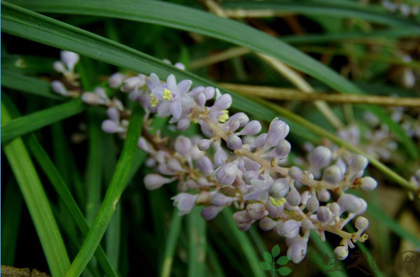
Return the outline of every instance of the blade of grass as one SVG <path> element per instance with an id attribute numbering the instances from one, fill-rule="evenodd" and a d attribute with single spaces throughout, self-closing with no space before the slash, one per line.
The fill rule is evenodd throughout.
<path id="1" fill-rule="evenodd" d="M 170 229 L 167 241 L 165 245 L 165 249 L 162 268 L 160 276 L 163 277 L 169 277 L 171 274 L 171 270 L 174 258 L 177 243 L 179 238 L 182 222 L 183 217 L 178 215 L 178 210 L 176 209 L 175 208 L 172 217 Z"/>
<path id="2" fill-rule="evenodd" d="M 51 89 L 50 83 L 32 77 L 28 77 L 18 72 L 6 71 L 2 70 L 1 75 L 2 81 L 3 81 L 1 85 L 6 88 L 14 89 L 20 91 L 33 94 L 39 96 L 57 100 L 65 100 L 65 97 L 58 95 L 53 93 Z"/>
<path id="3" fill-rule="evenodd" d="M 175 74 L 178 78 L 189 79 L 193 80 L 196 85 L 216 86 L 214 84 L 188 72 L 182 71 L 161 61 L 127 47 L 65 24 L 4 2 L 2 2 L 3 7 L 3 11 L 7 10 L 7 16 L 3 16 L 3 23 L 2 27 L 5 32 L 17 35 L 43 43 L 77 52 L 99 60 L 148 74 L 152 72 L 162 76 L 166 76 L 171 73 Z M 220 90 L 224 93 L 231 93 L 234 101 L 233 107 L 253 114 L 258 118 L 270 121 L 275 117 L 278 116 L 279 110 L 274 111 L 265 108 L 254 100 L 248 99 L 226 90 Z M 288 118 L 295 118 L 292 122 L 288 122 L 291 128 L 291 132 L 294 132 L 309 140 L 318 140 L 313 136 L 307 136 L 308 132 L 305 132 L 302 126 L 309 127 L 302 121 L 297 119 L 289 113 Z M 417 149 L 399 125 L 388 121 L 392 125 L 392 129 L 401 131 L 395 132 L 402 140 L 407 149 L 414 150 L 407 152 L 415 156 L 418 155 Z M 379 169 L 393 178 L 396 182 L 409 189 L 414 189 L 408 182 L 396 174 L 392 174 L 390 169 L 377 161 L 371 159 L 371 163 Z M 352 151 L 357 150 L 356 153 L 362 153 L 356 148 L 334 136 L 334 142 L 338 141 L 340 145 Z M 320 137 L 325 137 L 322 129 L 316 127 L 316 132 Z M 98 53 L 95 48 L 100 48 L 102 52 Z M 30 17 L 31 21 L 21 19 Z M 299 124 L 294 124 L 294 121 Z"/>
<path id="4" fill-rule="evenodd" d="M 73 218 L 82 234 L 86 236 L 89 230 L 89 226 L 84 216 L 73 197 L 67 185 L 58 171 L 54 164 L 45 151 L 34 134 L 31 134 L 25 137 L 25 142 L 29 150 L 42 169 L 53 186 L 64 205 L 66 206 L 70 214 Z M 95 254 L 98 260 L 102 266 L 107 276 L 117 276 L 109 262 L 101 246 L 100 245 Z M 12 118 L 19 116 L 19 112 L 8 97 L 5 95 L 2 99 L 7 105 L 9 107 Z"/>
<path id="5" fill-rule="evenodd" d="M 188 216 L 187 220 L 189 237 L 188 262 L 188 276 L 191 277 L 199 276 L 203 276 L 205 272 L 206 248 L 206 243 L 206 222 L 201 216 L 201 209 L 196 206 Z"/>
<path id="6" fill-rule="evenodd" d="M 209 244 L 207 247 L 207 255 L 209 262 L 210 265 L 213 270 L 213 271 L 210 276 L 213 276 L 224 277 L 225 275 L 223 271 L 223 269 L 215 252 L 211 245 Z"/>
<path id="7" fill-rule="evenodd" d="M 1 136 L 2 144 L 15 138 L 39 129 L 82 112 L 84 108 L 84 106 L 80 100 L 74 100 L 68 102 L 64 104 L 59 105 L 40 111 L 24 116 L 14 119 L 9 122 L 2 124 L 2 138 Z"/>
<path id="8" fill-rule="evenodd" d="M 396 27 L 400 27 L 409 28 L 415 34 L 420 34 L 420 26 L 418 22 L 399 16 L 371 9 L 367 5 L 356 7 L 358 6 L 345 6 L 339 5 L 335 2 L 337 1 L 325 3 L 310 3 L 303 1 L 299 1 L 299 3 L 292 1 L 273 1 L 267 2 L 245 1 L 238 2 L 223 2 L 221 7 L 228 9 L 236 9 L 238 8 L 246 10 L 269 10 L 274 14 L 297 13 L 297 14 L 329 16 L 349 18 L 355 18 L 364 19 L 372 22 L 384 24 Z M 232 10 L 233 15 L 236 10 Z"/>
<path id="9" fill-rule="evenodd" d="M 265 275 L 259 264 L 259 258 L 251 242 L 247 237 L 245 233 L 239 230 L 232 219 L 233 213 L 230 209 L 224 209 L 221 213 L 225 220 L 226 226 L 224 227 L 229 229 L 229 237 L 230 237 L 238 242 L 240 249 L 241 247 L 241 252 L 245 257 L 251 269 L 253 276 L 259 276 L 263 277 Z"/>
<path id="10" fill-rule="evenodd" d="M 139 105 L 135 105 L 133 108 L 127 135 L 124 145 L 122 153 L 118 162 L 111 182 L 106 192 L 106 194 L 97 216 L 85 240 L 83 245 L 66 274 L 66 276 L 79 276 L 83 271 L 92 256 L 99 245 L 102 238 L 115 211 L 116 206 L 127 183 L 134 155 L 134 151 L 137 147 L 137 142 L 141 131 L 143 112 Z"/>
<path id="11" fill-rule="evenodd" d="M 12 141 L 8 144 L 2 147 L 13 171 L 22 193 L 24 199 L 30 213 L 39 237 L 52 275 L 57 276 L 63 276 L 70 265 L 69 260 L 64 243 L 53 215 L 47 198 L 41 183 L 22 139 L 18 138 Z M 12 120 L 7 108 L 2 100 L 2 123 L 6 123 Z"/>
<path id="12" fill-rule="evenodd" d="M 17 242 L 19 229 L 22 204 L 23 199 L 18 187 L 14 180 L 11 179 L 7 182 L 3 197 L 2 209 L 1 224 L 2 228 L 1 233 L 1 254 L 2 252 L 1 261 L 2 265 L 6 265 L 13 266 L 14 264 L 16 249 Z"/>

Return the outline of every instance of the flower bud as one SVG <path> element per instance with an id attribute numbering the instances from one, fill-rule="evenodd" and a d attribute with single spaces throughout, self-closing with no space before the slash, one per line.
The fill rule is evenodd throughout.
<path id="1" fill-rule="evenodd" d="M 120 119 L 120 113 L 115 107 L 111 107 L 107 109 L 107 114 L 110 119 L 116 122 L 118 122 Z"/>
<path id="2" fill-rule="evenodd" d="M 183 131 L 189 128 L 191 120 L 186 118 L 182 119 L 180 119 L 177 124 L 177 129 L 181 131 Z"/>
<path id="3" fill-rule="evenodd" d="M 79 56 L 77 53 L 72 52 L 63 50 L 62 52 L 61 50 L 61 59 L 62 61 L 70 71 L 73 71 L 75 66 L 78 62 L 80 57 Z"/>
<path id="4" fill-rule="evenodd" d="M 317 212 L 317 218 L 320 222 L 325 223 L 329 221 L 331 217 L 331 213 L 329 209 L 327 207 L 323 206 L 319 208 Z"/>
<path id="5" fill-rule="evenodd" d="M 242 141 L 240 137 L 238 136 L 232 134 L 232 135 L 229 136 L 227 141 L 226 142 L 227 147 L 232 150 L 236 150 L 241 148 L 242 146 Z"/>
<path id="6" fill-rule="evenodd" d="M 305 230 L 311 230 L 315 228 L 315 227 L 311 220 L 307 219 L 304 219 L 302 222 L 302 228 Z"/>
<path id="7" fill-rule="evenodd" d="M 109 81 L 108 79 L 108 84 L 111 88 L 115 89 L 121 86 L 123 82 L 126 77 L 124 74 L 118 72 L 110 76 Z"/>
<path id="8" fill-rule="evenodd" d="M 265 216 L 265 204 L 261 203 L 251 203 L 246 206 L 246 210 L 251 218 L 255 220 L 259 220 Z"/>
<path id="9" fill-rule="evenodd" d="M 101 127 L 103 131 L 110 134 L 124 131 L 124 129 L 118 125 L 115 121 L 109 120 L 105 120 L 104 122 L 103 120 Z"/>
<path id="10" fill-rule="evenodd" d="M 366 217 L 359 216 L 356 221 L 355 225 L 358 230 L 365 230 L 369 227 L 369 223 L 368 219 L 364 218 Z"/>
<path id="11" fill-rule="evenodd" d="M 261 148 L 265 145 L 267 135 L 268 134 L 264 133 L 260 135 L 256 138 L 255 139 L 252 144 L 254 145 L 252 146 L 258 149 Z"/>
<path id="12" fill-rule="evenodd" d="M 227 196 L 221 193 L 216 193 L 211 196 L 211 201 L 212 205 L 217 206 L 225 206 L 230 204 L 233 200 L 231 197 L 227 197 Z"/>
<path id="13" fill-rule="evenodd" d="M 193 195 L 188 193 L 181 193 L 177 195 L 171 198 L 171 199 L 175 200 L 174 201 L 173 205 L 177 207 L 179 210 L 179 215 L 182 215 L 189 214 L 192 210 L 195 204 L 195 201 L 197 197 L 197 195 Z"/>
<path id="14" fill-rule="evenodd" d="M 238 133 L 241 135 L 255 135 L 259 133 L 261 131 L 262 127 L 260 122 L 256 120 L 253 120 L 251 121 L 245 125 L 245 127 Z"/>
<path id="15" fill-rule="evenodd" d="M 184 136 L 178 136 L 175 142 L 175 150 L 184 157 L 188 157 L 192 149 L 192 144 L 190 139 Z"/>
<path id="16" fill-rule="evenodd" d="M 54 62 L 53 66 L 55 71 L 60 72 L 58 73 L 63 73 L 67 70 L 66 69 L 64 65 L 61 61 L 57 61 L 55 62 Z"/>
<path id="17" fill-rule="evenodd" d="M 214 97 L 215 93 L 215 88 L 213 87 L 209 87 L 211 86 L 207 87 L 204 89 L 204 93 L 206 97 L 207 100 L 212 99 Z"/>
<path id="18" fill-rule="evenodd" d="M 288 248 L 287 255 L 293 263 L 297 264 L 301 262 L 305 257 L 307 249 L 307 245 L 306 241 L 300 240 L 294 243 Z"/>
<path id="19" fill-rule="evenodd" d="M 228 157 L 226 153 L 223 149 L 222 150 L 221 148 L 217 150 L 214 156 L 214 165 L 217 167 L 219 167 L 225 164 L 227 160 Z"/>
<path id="20" fill-rule="evenodd" d="M 367 203 L 362 199 L 350 194 L 344 194 L 339 198 L 338 203 L 340 207 L 341 212 L 347 211 L 350 213 L 358 214 L 362 213 L 366 210 L 367 206 Z"/>
<path id="21" fill-rule="evenodd" d="M 290 187 L 288 183 L 287 179 L 283 178 L 278 178 L 280 179 L 275 180 L 270 189 L 270 193 L 274 198 L 278 198 L 279 199 L 283 198 L 288 194 Z"/>
<path id="22" fill-rule="evenodd" d="M 248 211 L 242 210 L 244 211 L 240 211 L 233 214 L 233 219 L 237 226 L 241 231 L 245 231 L 250 228 L 251 224 L 253 223 L 253 221 L 249 216 L 247 212 Z"/>
<path id="23" fill-rule="evenodd" d="M 61 95 L 65 95 L 64 96 L 68 94 L 68 92 L 66 88 L 64 87 L 63 83 L 62 83 L 59 81 L 53 81 L 51 84 L 52 90 L 56 93 Z"/>
<path id="24" fill-rule="evenodd" d="M 195 203 L 197 205 L 204 205 L 206 206 L 210 204 L 211 202 L 211 193 L 208 191 L 201 191 L 197 196 Z M 188 188 L 188 185 L 187 186 Z"/>
<path id="25" fill-rule="evenodd" d="M 330 192 L 328 190 L 324 189 L 323 189 L 319 191 L 318 196 L 319 201 L 324 202 L 328 202 L 330 200 L 331 196 Z"/>
<path id="26" fill-rule="evenodd" d="M 139 149 L 140 149 L 148 153 L 151 153 L 153 150 L 152 146 L 148 143 L 144 137 L 140 137 L 138 141 L 138 145 Z"/>
<path id="27" fill-rule="evenodd" d="M 152 190 L 157 189 L 164 185 L 164 184 L 169 183 L 173 181 L 173 179 L 166 178 L 158 174 L 147 174 L 144 179 L 144 183 L 146 187 L 148 190 Z"/>
<path id="28" fill-rule="evenodd" d="M 240 121 L 237 119 L 230 121 L 229 124 L 229 132 L 235 132 L 240 126 Z"/>
<path id="29" fill-rule="evenodd" d="M 295 166 L 294 166 L 292 167 L 288 170 L 288 172 L 289 176 L 294 180 L 299 181 L 303 176 L 302 170 Z"/>
<path id="30" fill-rule="evenodd" d="M 201 211 L 201 215 L 204 219 L 208 221 L 214 219 L 217 215 L 219 212 L 223 210 L 224 206 L 217 207 L 213 206 L 207 206 Z"/>
<path id="31" fill-rule="evenodd" d="M 332 202 L 334 203 L 331 203 L 330 207 L 329 207 L 331 212 L 335 215 L 338 216 L 340 215 L 340 207 L 336 202 Z"/>
<path id="32" fill-rule="evenodd" d="M 352 160 L 349 167 L 349 171 L 353 174 L 357 174 L 358 173 L 366 168 L 368 164 L 368 159 L 365 157 L 361 155 L 356 155 Z"/>
<path id="33" fill-rule="evenodd" d="M 277 145 L 280 140 L 284 140 L 284 138 L 288 135 L 289 131 L 289 127 L 285 122 L 278 119 L 278 118 L 274 118 L 270 124 L 268 133 L 267 134 L 266 144 L 268 147 L 272 147 Z"/>
<path id="34" fill-rule="evenodd" d="M 232 104 L 232 99 L 231 95 L 227 94 L 224 94 L 216 100 L 214 104 L 213 109 L 220 111 L 229 109 Z"/>
<path id="35" fill-rule="evenodd" d="M 377 181 L 374 179 L 370 177 L 365 177 L 361 179 L 361 188 L 365 191 L 371 191 L 375 189 L 377 185 Z"/>
<path id="36" fill-rule="evenodd" d="M 208 139 L 203 139 L 198 142 L 198 146 L 199 150 L 204 151 L 206 151 L 210 146 L 212 141 Z"/>
<path id="37" fill-rule="evenodd" d="M 330 163 L 332 154 L 331 153 L 330 149 L 327 148 L 322 146 L 317 146 L 313 151 L 310 157 L 311 168 L 317 170 L 318 170 L 326 166 Z"/>
<path id="38" fill-rule="evenodd" d="M 339 260 L 343 260 L 347 258 L 348 254 L 348 249 L 346 247 L 342 246 L 339 246 L 335 248 L 334 253 L 337 259 Z"/>
<path id="39" fill-rule="evenodd" d="M 206 95 L 205 97 L 204 93 L 198 93 L 198 94 L 194 96 L 194 99 L 197 105 L 203 108 L 206 102 Z"/>
<path id="40" fill-rule="evenodd" d="M 238 169 L 238 167 L 236 163 L 229 163 L 224 165 L 219 168 L 216 174 L 216 178 L 219 183 L 223 185 L 230 185 L 235 181 Z"/>
<path id="41" fill-rule="evenodd" d="M 249 185 L 251 185 L 251 181 L 258 178 L 260 174 L 258 171 L 245 171 L 247 172 L 243 173 L 242 178 L 245 183 Z"/>
<path id="42" fill-rule="evenodd" d="M 229 121 L 233 121 L 238 120 L 239 122 L 239 127 L 243 127 L 244 126 L 249 122 L 249 118 L 248 117 L 245 113 L 241 112 L 239 112 L 230 117 Z"/>
<path id="43" fill-rule="evenodd" d="M 214 133 L 214 132 L 211 128 L 210 126 L 203 122 L 201 122 L 200 125 L 200 129 L 203 134 L 208 138 L 212 138 Z"/>
<path id="44" fill-rule="evenodd" d="M 98 96 L 98 95 L 95 94 L 90 92 L 86 92 L 82 94 L 81 98 L 83 102 L 89 105 L 97 105 L 101 103 L 101 101 Z"/>
<path id="45" fill-rule="evenodd" d="M 319 202 L 317 198 L 313 196 L 307 201 L 307 202 L 306 206 L 307 210 L 311 212 L 312 213 L 316 212 L 318 210 L 319 206 Z"/>
<path id="46" fill-rule="evenodd" d="M 334 184 L 335 184 L 341 181 L 343 177 L 343 175 L 339 167 L 335 165 L 332 165 L 325 169 L 323 175 L 323 180 L 329 183 Z"/>
<path id="47" fill-rule="evenodd" d="M 168 161 L 167 165 L 169 169 L 175 172 L 185 172 L 185 170 L 182 166 L 180 162 L 176 159 L 174 158 L 170 158 Z"/>
<path id="48" fill-rule="evenodd" d="M 296 237 L 299 233 L 300 228 L 298 222 L 292 219 L 290 219 L 278 227 L 277 231 L 279 235 L 288 238 L 292 238 Z"/>
<path id="49" fill-rule="evenodd" d="M 286 140 L 280 140 L 277 145 L 275 149 L 275 151 L 276 155 L 280 158 L 284 158 L 290 153 L 291 149 L 291 144 Z"/>
<path id="50" fill-rule="evenodd" d="M 262 219 L 261 219 L 259 223 L 260 228 L 264 231 L 268 231 L 272 230 L 277 223 L 277 222 L 272 220 L 271 218 L 266 217 Z"/>
<path id="51" fill-rule="evenodd" d="M 207 173 L 211 173 L 213 170 L 213 166 L 210 160 L 207 156 L 204 156 L 200 158 L 195 162 L 197 162 L 197 166 L 202 172 Z"/>
<path id="52" fill-rule="evenodd" d="M 287 196 L 287 203 L 292 206 L 298 206 L 301 202 L 301 196 L 299 192 L 297 191 L 295 187 L 292 187 L 290 191 Z"/>

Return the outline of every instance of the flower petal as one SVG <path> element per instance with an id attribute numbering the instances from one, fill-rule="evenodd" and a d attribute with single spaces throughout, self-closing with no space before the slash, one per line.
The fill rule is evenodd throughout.
<path id="1" fill-rule="evenodd" d="M 170 107 L 170 111 L 175 118 L 180 118 L 182 111 L 182 106 L 180 101 L 172 101 Z"/>

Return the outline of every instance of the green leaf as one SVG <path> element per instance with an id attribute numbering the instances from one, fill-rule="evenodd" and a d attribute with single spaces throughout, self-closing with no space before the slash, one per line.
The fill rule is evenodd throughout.
<path id="1" fill-rule="evenodd" d="M 288 256 L 281 256 L 277 261 L 276 263 L 280 265 L 284 265 L 288 263 L 290 260 Z"/>
<path id="2" fill-rule="evenodd" d="M 174 209 L 169 233 L 167 241 L 165 245 L 164 260 L 162 268 L 161 277 L 169 277 L 171 274 L 171 270 L 175 252 L 176 246 L 178 242 L 181 228 L 181 225 L 183 217 L 178 215 L 178 213 L 177 209 Z"/>
<path id="3" fill-rule="evenodd" d="M 271 264 L 267 262 L 260 262 L 260 265 L 261 269 L 265 270 L 265 271 L 273 269 L 271 267 Z"/>
<path id="4" fill-rule="evenodd" d="M 137 147 L 137 142 L 142 128 L 143 118 L 143 111 L 137 103 L 133 108 L 127 135 L 122 152 L 113 176 L 111 183 L 108 188 L 104 199 L 100 209 L 82 247 L 70 267 L 67 273 L 67 276 L 79 276 L 83 271 L 95 252 L 102 238 L 115 211 L 117 204 L 124 189 L 127 184 L 135 151 Z"/>
<path id="5" fill-rule="evenodd" d="M 1 245 L 1 249 L 2 253 L 8 253 L 3 255 L 2 256 L 2 265 L 14 266 L 14 263 L 17 243 L 20 223 L 22 206 L 23 199 L 15 180 L 11 178 L 7 183 L 4 190 L 2 206 L 1 223 L 2 228 L 1 237 L 2 244 Z"/>
<path id="6" fill-rule="evenodd" d="M 2 135 L 1 139 L 2 143 L 9 141 L 15 138 L 39 129 L 59 121 L 77 114 L 83 111 L 84 106 L 80 100 L 74 100 L 68 102 L 64 104 L 59 105 L 40 111 L 24 116 L 14 119 L 9 122 L 2 124 Z"/>
<path id="7" fill-rule="evenodd" d="M 52 93 L 50 83 L 31 77 L 25 76 L 19 72 L 7 71 L 2 70 L 1 74 L 2 82 L 2 86 L 6 88 L 14 89 L 20 91 L 44 97 L 57 100 L 64 100 L 65 97 Z"/>
<path id="8" fill-rule="evenodd" d="M 62 202 L 66 207 L 70 214 L 73 218 L 82 234 L 86 236 L 89 230 L 89 226 L 81 211 L 71 193 L 67 185 L 49 157 L 38 140 L 35 135 L 32 134 L 25 137 L 25 142 L 29 150 L 44 172 L 56 191 Z M 102 267 L 107 276 L 117 276 L 106 256 L 101 246 L 100 246 L 95 254 Z M 12 117 L 20 116 L 19 115 L 18 111 L 6 94 L 2 99 L 10 109 L 10 113 Z"/>
<path id="9" fill-rule="evenodd" d="M 282 267 L 278 269 L 278 273 L 282 276 L 286 276 L 290 274 L 293 271 L 290 268 L 286 267 Z"/>
<path id="10" fill-rule="evenodd" d="M 272 257 L 274 257 L 274 258 L 278 256 L 279 255 L 281 251 L 280 252 L 280 247 L 277 245 L 276 245 L 272 248 L 271 253 Z"/>
<path id="11" fill-rule="evenodd" d="M 273 262 L 272 258 L 273 259 L 270 253 L 266 251 L 263 252 L 263 257 L 266 262 L 272 263 Z"/>
<path id="12" fill-rule="evenodd" d="M 420 34 L 420 27 L 418 22 L 399 16 L 393 15 L 388 12 L 380 12 L 371 8 L 366 5 L 341 5 L 336 1 L 316 1 L 316 3 L 312 3 L 307 1 L 299 1 L 299 2 L 283 0 L 284 1 L 278 1 L 258 2 L 254 1 L 226 2 L 222 2 L 222 7 L 225 8 L 235 9 L 239 8 L 247 10 L 269 10 L 279 12 L 290 12 L 307 15 L 316 15 L 340 17 L 351 18 L 358 18 L 367 20 L 372 22 L 384 24 L 396 27 L 401 27 L 408 28 L 415 34 Z"/>
<path id="13" fill-rule="evenodd" d="M 51 210 L 47 197 L 22 139 L 18 138 L 12 141 L 8 144 L 3 146 L 4 152 L 19 185 L 24 199 L 30 213 L 47 260 L 52 275 L 57 276 L 63 276 L 68 268 L 70 263 L 64 243 Z M 12 120 L 7 108 L 2 100 L 2 123 L 7 123 Z"/>
<path id="14" fill-rule="evenodd" d="M 201 209 L 199 207 L 195 207 L 192 211 L 187 217 L 189 239 L 188 268 L 188 276 L 190 277 L 203 276 L 205 272 L 206 246 L 207 248 L 206 228 L 207 222 L 202 218 L 200 213 Z"/>

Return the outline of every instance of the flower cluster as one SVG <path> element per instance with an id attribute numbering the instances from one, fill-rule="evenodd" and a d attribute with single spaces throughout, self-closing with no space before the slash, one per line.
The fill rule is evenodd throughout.
<path id="1" fill-rule="evenodd" d="M 79 96 L 79 82 L 77 81 L 79 77 L 75 72 L 75 67 L 79 61 L 79 55 L 75 53 L 67 51 L 61 51 L 61 60 L 54 62 L 54 68 L 56 72 L 62 74 L 63 78 L 60 81 L 56 80 L 51 83 L 52 90 L 56 93 L 66 97 L 75 97 Z"/>
<path id="2" fill-rule="evenodd" d="M 374 190 L 378 183 L 371 177 L 363 177 L 368 161 L 365 157 L 342 150 L 333 152 L 324 146 L 314 148 L 310 156 L 310 166 L 304 170 L 296 166 L 288 167 L 283 166 L 291 150 L 291 145 L 286 139 L 289 132 L 287 123 L 277 118 L 273 119 L 266 132 L 262 133 L 263 126 L 259 121 L 250 119 L 246 113 L 239 112 L 229 116 L 229 110 L 232 104 L 232 97 L 228 94 L 221 94 L 217 88 L 200 86 L 191 89 L 192 83 L 189 79 L 177 82 L 174 75 L 169 75 L 164 83 L 156 74 L 131 76 L 116 72 L 109 80 L 109 86 L 127 93 L 132 101 L 139 101 L 146 111 L 147 117 L 154 113 L 160 117 L 170 117 L 170 122 L 180 131 L 187 129 L 191 123 L 198 123 L 204 138 L 197 137 L 191 138 L 180 135 L 173 142 L 157 133 L 154 137 L 149 134 L 147 124 L 138 143 L 139 148 L 148 153 L 147 166 L 156 168 L 156 173 L 145 175 L 144 182 L 147 189 L 153 190 L 176 181 L 179 193 L 172 198 L 181 215 L 190 213 L 194 206 L 203 206 L 202 215 L 207 221 L 214 218 L 225 208 L 232 205 L 239 210 L 232 217 L 239 229 L 245 231 L 253 224 L 257 222 L 263 231 L 273 230 L 280 236 L 285 237 L 289 248 L 287 254 L 293 262 L 298 263 L 304 259 L 311 230 L 320 235 L 324 241 L 326 231 L 342 237 L 340 245 L 336 247 L 335 254 L 340 259 L 345 259 L 348 254 L 348 247 L 353 248 L 356 241 L 366 241 L 367 235 L 363 233 L 368 227 L 369 221 L 360 215 L 365 212 L 367 205 L 366 201 L 348 192 L 349 189 L 360 188 L 367 191 Z M 103 89 L 99 88 L 92 92 L 84 92 L 82 98 L 86 104 L 106 106 L 108 110 L 108 119 L 103 122 L 102 129 L 109 133 L 117 133 L 124 138 L 126 132 L 130 113 L 117 98 L 111 101 Z M 357 231 L 353 233 L 344 232 L 342 228 L 354 218 Z"/>
<path id="3" fill-rule="evenodd" d="M 403 16 L 406 17 L 415 17 L 419 12 L 419 5 L 417 4 L 410 6 L 409 4 L 391 1 L 389 0 L 382 0 L 382 6 L 387 10 L 392 13 L 398 13 Z"/>

